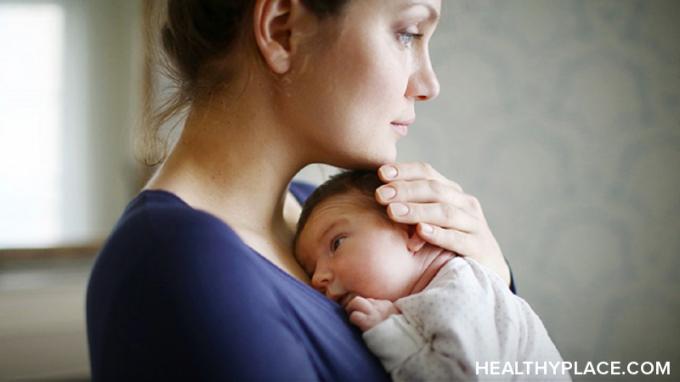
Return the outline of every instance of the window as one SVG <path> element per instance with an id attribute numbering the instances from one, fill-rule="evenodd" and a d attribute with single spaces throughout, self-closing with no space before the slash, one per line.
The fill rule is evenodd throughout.
<path id="1" fill-rule="evenodd" d="M 60 237 L 61 202 L 62 156 L 61 146 L 64 114 L 63 59 L 64 35 L 64 12 L 61 5 L 48 3 L 0 3 L 0 44 L 2 51 L 0 62 L 0 247 L 14 247 L 31 246 L 56 242 Z"/>

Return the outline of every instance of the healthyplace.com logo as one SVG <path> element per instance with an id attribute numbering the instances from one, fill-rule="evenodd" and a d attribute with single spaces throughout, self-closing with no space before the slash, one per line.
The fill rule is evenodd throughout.
<path id="1" fill-rule="evenodd" d="M 475 373 L 478 375 L 485 375 L 494 376 L 511 375 L 515 376 L 522 375 L 530 376 L 565 375 L 569 374 L 576 375 L 670 375 L 671 371 L 671 365 L 670 361 L 660 362 L 662 361 L 624 362 L 616 361 L 586 362 L 585 364 L 574 361 L 561 361 L 557 362 L 549 361 L 534 361 L 512 362 L 486 361 L 484 362 L 475 362 Z"/>

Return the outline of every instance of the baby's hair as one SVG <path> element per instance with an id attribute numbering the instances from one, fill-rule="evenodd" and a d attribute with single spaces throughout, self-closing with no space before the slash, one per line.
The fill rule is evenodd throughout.
<path id="1" fill-rule="evenodd" d="M 324 201 L 333 196 L 345 194 L 351 192 L 356 192 L 358 196 L 358 202 L 367 208 L 372 208 L 383 215 L 386 218 L 388 218 L 384 207 L 377 203 L 375 199 L 375 190 L 384 183 L 379 179 L 375 170 L 347 170 L 332 176 L 328 180 L 313 191 L 304 204 L 298 223 L 292 249 L 296 249 L 298 239 L 308 220 L 311 214 L 316 207 Z"/>

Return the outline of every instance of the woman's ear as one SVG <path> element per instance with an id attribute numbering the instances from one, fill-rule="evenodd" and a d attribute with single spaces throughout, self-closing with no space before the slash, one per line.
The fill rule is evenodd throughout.
<path id="1" fill-rule="evenodd" d="M 291 42 L 296 28 L 300 28 L 303 18 L 313 16 L 298 0 L 258 0 L 255 5 L 253 17 L 254 35 L 256 43 L 262 56 L 272 71 L 278 74 L 283 74 L 289 71 L 295 47 Z"/>

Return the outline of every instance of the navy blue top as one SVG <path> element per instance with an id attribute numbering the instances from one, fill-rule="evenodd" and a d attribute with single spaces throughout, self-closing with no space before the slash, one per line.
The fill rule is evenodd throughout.
<path id="1" fill-rule="evenodd" d="M 361 338 L 361 333 L 349 323 L 342 308 L 307 285 L 290 276 L 245 244 L 231 228 L 213 215 L 194 209 L 170 192 L 146 190 L 140 193 L 127 207 L 97 258 L 90 277 L 87 293 L 87 326 L 92 376 L 94 381 L 171 380 L 263 380 L 272 381 L 343 380 L 381 381 L 389 379 L 378 359 L 369 352 Z M 312 191 L 314 186 L 293 182 L 289 188 L 301 204 Z"/>

